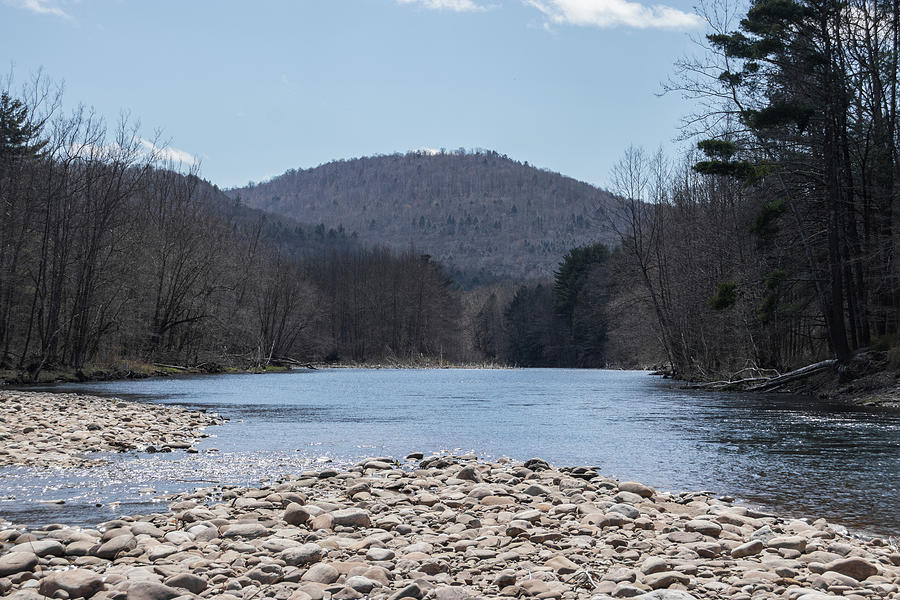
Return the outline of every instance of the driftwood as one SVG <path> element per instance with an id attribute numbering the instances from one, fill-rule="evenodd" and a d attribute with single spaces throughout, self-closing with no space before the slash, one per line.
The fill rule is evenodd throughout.
<path id="1" fill-rule="evenodd" d="M 837 363 L 836 359 L 829 359 L 806 366 L 777 377 L 772 378 L 765 382 L 748 388 L 748 391 L 772 391 L 788 383 L 806 378 L 822 371 L 830 368 Z"/>
<path id="2" fill-rule="evenodd" d="M 787 373 L 771 377 L 752 377 L 734 380 L 727 380 L 689 384 L 684 386 L 687 389 L 718 391 L 733 390 L 763 392 L 773 391 L 786 384 L 807 378 L 833 367 L 838 362 L 834 359 L 827 359 L 795 370 Z"/>
<path id="3" fill-rule="evenodd" d="M 311 363 L 305 363 L 292 358 L 286 357 L 273 357 L 270 362 L 276 363 L 280 363 L 288 365 L 292 367 L 304 368 L 306 369 L 315 370 L 318 368 Z"/>
<path id="4" fill-rule="evenodd" d="M 704 382 L 692 383 L 682 386 L 686 389 L 711 390 L 718 391 L 733 389 L 738 390 L 746 389 L 750 385 L 759 382 L 765 382 L 771 379 L 766 377 L 752 377 L 735 380 L 724 380 L 709 382 Z"/>
<path id="5" fill-rule="evenodd" d="M 161 368 L 174 369 L 185 371 L 191 371 L 195 370 L 195 368 L 184 366 L 168 364 L 160 363 L 152 363 L 152 366 Z"/>

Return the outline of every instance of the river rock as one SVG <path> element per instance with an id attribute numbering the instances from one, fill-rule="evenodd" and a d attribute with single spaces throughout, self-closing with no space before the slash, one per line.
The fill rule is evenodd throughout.
<path id="1" fill-rule="evenodd" d="M 644 576 L 643 582 L 652 589 L 666 588 L 675 583 L 680 583 L 687 586 L 690 582 L 690 577 L 681 572 L 675 571 L 663 571 Z"/>
<path id="2" fill-rule="evenodd" d="M 422 598 L 423 592 L 420 586 L 416 583 L 412 583 L 401 589 L 389 596 L 389 600 L 400 600 L 403 598 L 411 598 L 417 600 Z"/>
<path id="3" fill-rule="evenodd" d="M 31 571 L 38 563 L 38 559 L 37 555 L 29 551 L 15 551 L 0 555 L 0 577 L 8 576 L 25 571 Z"/>
<path id="4" fill-rule="evenodd" d="M 351 508 L 335 511 L 330 513 L 334 526 L 344 526 L 365 528 L 371 526 L 371 521 L 367 512 L 360 509 Z"/>
<path id="5" fill-rule="evenodd" d="M 557 556 L 547 560 L 545 563 L 546 566 L 561 574 L 568 574 L 573 573 L 579 570 L 578 565 L 569 559 L 563 556 Z"/>
<path id="6" fill-rule="evenodd" d="M 859 581 L 862 581 L 878 573 L 878 568 L 862 558 L 856 557 L 850 557 L 852 558 L 838 559 L 823 566 L 826 571 L 833 571 L 853 578 Z"/>
<path id="7" fill-rule="evenodd" d="M 292 502 L 286 507 L 283 518 L 287 523 L 294 525 L 301 525 L 307 522 L 310 518 L 310 514 L 304 507 L 297 503 Z"/>
<path id="8" fill-rule="evenodd" d="M 119 535 L 100 545 L 93 551 L 93 555 L 105 559 L 113 559 L 121 553 L 124 553 L 137 548 L 137 542 L 134 536 L 130 534 Z"/>
<path id="9" fill-rule="evenodd" d="M 104 585 L 102 577 L 94 572 L 83 569 L 71 570 L 54 573 L 42 579 L 39 586 L 39 591 L 43 596 L 54 597 L 57 592 L 61 590 L 65 592 L 68 598 L 89 598 L 102 589 Z"/>
<path id="10" fill-rule="evenodd" d="M 168 512 L 143 516 L 122 516 L 91 530 L 50 525 L 36 530 L 0 523 L 0 561 L 11 573 L 0 577 L 0 596 L 37 597 L 42 585 L 60 599 L 79 592 L 53 588 L 57 568 L 104 584 L 91 598 L 111 600 L 181 596 L 228 600 L 327 600 L 396 599 L 463 600 L 473 597 L 560 600 L 642 597 L 654 600 L 792 600 L 813 592 L 855 600 L 891 597 L 900 593 L 900 565 L 894 562 L 895 551 L 886 541 L 853 539 L 838 526 L 765 514 L 705 492 L 637 494 L 641 489 L 598 476 L 580 479 L 578 470 L 536 469 L 508 460 L 480 463 L 473 458 L 443 456 L 413 469 L 367 469 L 368 460 L 343 472 L 335 469 L 281 475 L 256 487 L 214 486 L 168 496 Z M 104 560 L 94 553 L 106 544 L 134 541 Z M 618 504 L 640 513 L 636 520 L 609 509 Z M 56 548 L 39 558 L 34 552 L 11 552 L 19 544 L 44 554 L 43 548 Z M 480 482 L 456 477 L 466 467 L 478 474 Z M 11 570 L 9 562 L 24 553 L 29 560 Z M 316 530 L 313 522 L 322 517 L 330 527 Z M 285 516 L 302 507 L 305 518 Z M 59 543 L 65 547 L 66 557 L 55 556 Z M 503 498 L 503 503 L 484 503 L 484 499 Z"/>
<path id="11" fill-rule="evenodd" d="M 717 537 L 722 530 L 722 526 L 717 523 L 711 521 L 695 519 L 687 522 L 684 526 L 686 531 L 697 532 L 710 537 Z"/>
<path id="12" fill-rule="evenodd" d="M 759 540 L 752 540 L 736 547 L 731 550 L 731 556 L 735 558 L 741 558 L 758 555 L 765 549 L 765 544 Z"/>
<path id="13" fill-rule="evenodd" d="M 222 537 L 227 538 L 237 538 L 256 539 L 267 535 L 271 532 L 260 523 L 239 523 L 225 526 L 221 533 Z"/>
<path id="14" fill-rule="evenodd" d="M 806 549 L 807 541 L 804 537 L 798 536 L 788 536 L 786 537 L 775 537 L 771 539 L 766 543 L 769 548 L 794 550 L 802 553 Z"/>
<path id="15" fill-rule="evenodd" d="M 139 581 L 130 584 L 127 589 L 126 600 L 171 600 L 182 595 L 182 591 L 178 589 L 159 583 L 147 581 Z"/>
<path id="16" fill-rule="evenodd" d="M 665 558 L 657 556 L 648 557 L 641 566 L 641 572 L 646 575 L 665 571 L 669 569 L 669 563 Z"/>
<path id="17" fill-rule="evenodd" d="M 318 563 L 310 567 L 301 579 L 303 581 L 317 583 L 328 584 L 332 583 L 338 579 L 340 575 L 338 571 L 331 565 L 326 563 Z"/>
<path id="18" fill-rule="evenodd" d="M 654 490 L 650 487 L 638 482 L 630 481 L 618 483 L 618 489 L 622 491 L 633 493 L 644 498 L 651 498 L 654 494 Z"/>
<path id="19" fill-rule="evenodd" d="M 323 555 L 323 549 L 318 545 L 314 543 L 309 543 L 296 547 L 288 548 L 282 551 L 279 556 L 283 560 L 289 565 L 300 566 L 319 561 Z"/>
<path id="20" fill-rule="evenodd" d="M 263 584 L 270 585 L 276 583 L 282 579 L 283 573 L 281 566 L 275 563 L 259 564 L 257 567 L 247 572 L 247 577 L 252 580 Z"/>
<path id="21" fill-rule="evenodd" d="M 358 575 L 356 576 L 348 577 L 345 582 L 345 585 L 362 594 L 369 594 L 373 589 L 381 587 L 382 583 L 364 576 Z"/>
<path id="22" fill-rule="evenodd" d="M 632 520 L 638 518 L 640 514 L 639 510 L 629 504 L 621 503 L 612 504 L 608 509 L 609 512 L 618 513 Z"/>
<path id="23" fill-rule="evenodd" d="M 188 573 L 181 573 L 167 578 L 164 582 L 165 585 L 175 588 L 182 588 L 187 590 L 194 594 L 199 594 L 205 590 L 208 586 L 207 581 L 196 575 Z"/>

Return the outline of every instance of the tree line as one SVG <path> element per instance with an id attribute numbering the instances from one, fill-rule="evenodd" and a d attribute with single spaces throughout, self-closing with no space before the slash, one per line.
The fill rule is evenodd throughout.
<path id="1" fill-rule="evenodd" d="M 833 356 L 844 364 L 858 350 L 896 347 L 900 312 L 900 273 L 897 266 L 898 220 L 898 57 L 900 53 L 900 4 L 869 0 L 756 0 L 736 24 L 733 6 L 707 5 L 710 30 L 704 55 L 679 62 L 680 73 L 667 87 L 693 98 L 701 109 L 685 120 L 685 133 L 699 139 L 695 150 L 676 163 L 631 147 L 613 170 L 614 190 L 620 197 L 619 237 L 644 291 L 666 359 L 676 373 L 687 378 L 706 378 L 769 369 L 781 371 Z"/>
<path id="2" fill-rule="evenodd" d="M 607 364 L 604 291 L 610 276 L 608 249 L 601 244 L 571 251 L 561 265 L 555 281 L 521 286 L 510 281 L 466 290 L 453 281 L 440 263 L 412 247 L 403 252 L 363 245 L 355 233 L 305 225 L 249 208 L 200 178 L 195 167 L 169 163 L 163 144 L 141 138 L 138 127 L 124 119 L 113 128 L 84 106 L 64 114 L 59 90 L 38 76 L 17 94 L 8 85 L 0 94 L 0 367 L 27 380 L 66 369 L 83 373 L 129 363 L 214 369 L 328 361 L 355 362 L 488 362 L 526 366 L 602 366 Z"/>
<path id="3" fill-rule="evenodd" d="M 458 298 L 440 266 L 413 250 L 397 253 L 381 248 L 364 248 L 341 232 L 295 227 L 241 206 L 198 177 L 195 169 L 168 163 L 160 144 L 141 138 L 137 127 L 124 120 L 113 128 L 84 106 L 64 115 L 59 90 L 38 76 L 17 94 L 7 84 L 0 101 L 0 368 L 22 372 L 25 379 L 36 380 L 42 372 L 61 368 L 88 369 L 92 364 L 112 365 L 124 359 L 153 363 L 215 367 L 226 365 L 267 365 L 280 358 L 374 360 L 389 356 L 402 359 L 427 355 L 459 357 Z"/>

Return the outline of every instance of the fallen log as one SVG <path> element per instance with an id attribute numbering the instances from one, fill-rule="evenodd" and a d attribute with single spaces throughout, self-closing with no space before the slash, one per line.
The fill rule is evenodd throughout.
<path id="1" fill-rule="evenodd" d="M 782 375 L 777 377 L 772 378 L 763 383 L 749 387 L 746 391 L 759 391 L 761 392 L 772 391 L 786 384 L 806 378 L 832 367 L 837 363 L 837 359 L 828 359 L 801 368 Z"/>
<path id="2" fill-rule="evenodd" d="M 786 384 L 812 376 L 832 367 L 837 362 L 834 358 L 808 365 L 787 373 L 771 377 L 758 376 L 734 380 L 723 380 L 710 382 L 692 383 L 684 385 L 684 389 L 715 391 L 749 391 L 762 392 L 773 391 Z"/>

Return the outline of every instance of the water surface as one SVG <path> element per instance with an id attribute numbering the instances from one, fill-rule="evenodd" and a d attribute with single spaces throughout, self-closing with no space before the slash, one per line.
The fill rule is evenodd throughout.
<path id="1" fill-rule="evenodd" d="M 60 385 L 51 389 L 108 395 L 207 409 L 230 419 L 227 424 L 207 430 L 215 436 L 199 443 L 200 454 L 111 455 L 110 465 L 96 469 L 71 471 L 0 468 L 0 498 L 0 516 L 15 522 L 95 523 L 114 516 L 162 510 L 157 494 L 219 483 L 251 484 L 328 463 L 348 464 L 367 456 L 403 456 L 413 451 L 475 452 L 481 457 L 543 458 L 556 465 L 593 465 L 604 475 L 637 480 L 667 491 L 709 490 L 791 514 L 818 516 L 878 535 L 900 535 L 900 411 L 855 408 L 801 397 L 683 391 L 643 372 L 580 370 L 388 370 L 336 369 L 264 375 L 227 375 Z M 37 500 L 66 499 L 66 505 L 35 504 Z"/>

